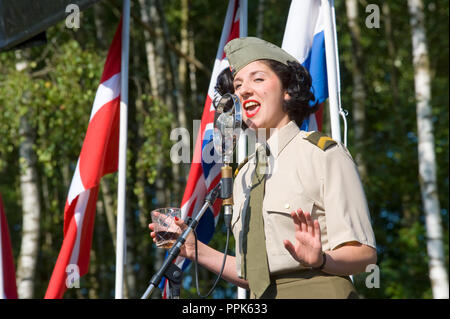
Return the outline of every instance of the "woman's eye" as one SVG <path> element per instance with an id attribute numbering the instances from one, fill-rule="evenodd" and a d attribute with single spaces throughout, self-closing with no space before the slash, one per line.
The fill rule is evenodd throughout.
<path id="1" fill-rule="evenodd" d="M 261 78 L 257 78 L 256 77 L 255 82 L 261 82 L 265 80 Z"/>
<path id="2" fill-rule="evenodd" d="M 236 84 L 234 88 L 236 90 L 238 90 L 241 86 L 241 84 Z"/>

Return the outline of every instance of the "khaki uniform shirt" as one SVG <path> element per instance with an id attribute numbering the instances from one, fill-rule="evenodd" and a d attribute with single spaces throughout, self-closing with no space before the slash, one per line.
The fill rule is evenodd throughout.
<path id="1" fill-rule="evenodd" d="M 376 244 L 364 191 L 354 162 L 347 149 L 340 142 L 324 151 L 306 139 L 309 133 L 299 129 L 295 122 L 291 122 L 273 133 L 267 142 L 270 152 L 269 161 L 269 173 L 266 177 L 265 194 L 263 204 L 263 215 L 269 270 L 272 275 L 304 269 L 290 254 L 284 247 L 283 240 L 288 238 L 295 246 L 295 227 L 290 213 L 300 208 L 306 212 L 310 212 L 313 219 L 319 221 L 321 233 L 322 251 L 332 250 L 344 243 L 354 241 L 376 248 Z M 253 156 L 240 170 L 234 182 L 234 201 L 232 223 L 232 228 L 236 243 L 236 263 L 238 274 L 241 278 L 241 248 L 246 210 L 249 202 L 252 175 L 256 164 Z"/>

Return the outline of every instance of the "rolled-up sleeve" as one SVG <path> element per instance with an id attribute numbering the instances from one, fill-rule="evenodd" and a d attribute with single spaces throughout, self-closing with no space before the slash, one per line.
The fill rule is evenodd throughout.
<path id="1" fill-rule="evenodd" d="M 338 145 L 325 152 L 323 188 L 324 207 L 326 212 L 326 224 L 329 243 L 331 250 L 344 243 L 354 241 L 376 248 L 376 243 L 374 233 L 371 224 L 370 215 L 365 194 L 363 188 L 356 166 L 350 155 L 342 145 Z"/>

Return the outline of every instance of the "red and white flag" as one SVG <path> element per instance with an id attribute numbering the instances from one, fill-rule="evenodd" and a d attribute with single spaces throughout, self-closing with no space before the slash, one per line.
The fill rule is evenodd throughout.
<path id="1" fill-rule="evenodd" d="M 119 132 L 121 72 L 121 23 L 119 23 L 105 63 L 102 77 L 95 97 L 88 127 L 69 192 L 64 212 L 64 240 L 44 298 L 48 299 L 61 298 L 68 287 L 79 287 L 79 278 L 88 272 L 97 198 L 100 179 L 105 175 L 117 171 L 118 167 Z"/>
<path id="2" fill-rule="evenodd" d="M 17 290 L 15 276 L 15 270 L 10 238 L 6 216 L 3 205 L 1 194 L 0 195 L 0 299 L 18 299 Z"/>

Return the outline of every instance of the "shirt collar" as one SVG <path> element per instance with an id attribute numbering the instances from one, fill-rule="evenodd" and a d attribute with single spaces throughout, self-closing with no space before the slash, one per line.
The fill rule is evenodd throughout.
<path id="1" fill-rule="evenodd" d="M 267 142 L 267 144 L 272 155 L 277 158 L 282 151 L 287 145 L 300 131 L 299 127 L 297 125 L 294 121 L 291 121 L 280 129 L 275 129 L 270 137 Z"/>

